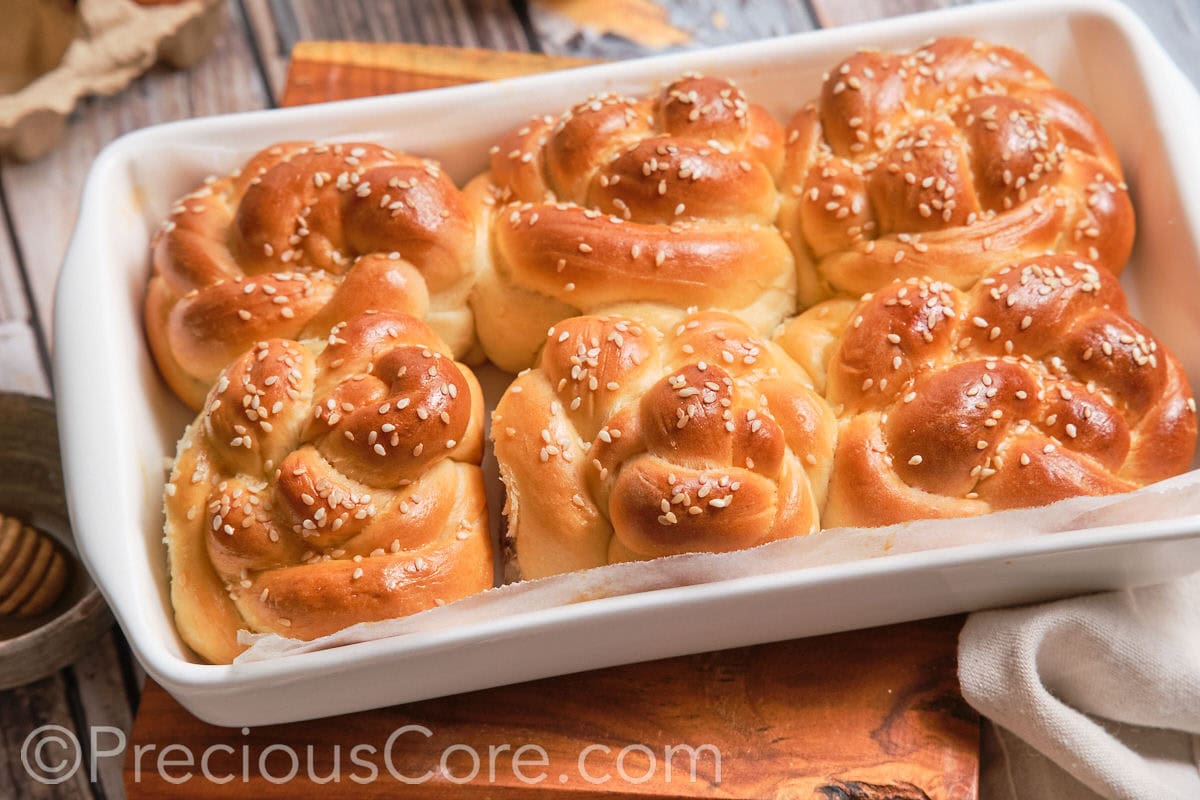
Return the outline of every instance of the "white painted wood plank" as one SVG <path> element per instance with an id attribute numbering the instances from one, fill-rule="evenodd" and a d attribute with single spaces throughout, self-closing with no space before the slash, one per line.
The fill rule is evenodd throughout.
<path id="1" fill-rule="evenodd" d="M 27 800 L 86 800 L 94 796 L 88 784 L 86 769 L 80 769 L 69 780 L 57 785 L 44 785 L 30 777 L 21 761 L 22 747 L 27 737 L 43 725 L 62 725 L 75 736 L 87 738 L 86 731 L 77 730 L 72 721 L 71 710 L 67 701 L 68 693 L 61 672 L 56 674 L 27 686 L 0 692 L 0 797 Z M 46 746 L 47 762 L 53 764 L 65 754 L 57 748 Z M 119 793 L 106 795 L 112 800 L 125 797 L 123 790 L 119 783 L 115 787 Z"/>
<path id="2" fill-rule="evenodd" d="M 50 388 L 38 354 L 37 343 L 34 332 L 29 323 L 24 320 L 0 320 L 0 391 L 15 392 L 50 397 Z"/>
<path id="3" fill-rule="evenodd" d="M 29 313 L 24 287 L 10 237 L 6 228 L 0 224 L 0 321 L 23 320 L 28 319 Z"/>
<path id="4" fill-rule="evenodd" d="M 1145 21 L 1176 63 L 1196 85 L 1200 87 L 1200 3 L 1195 0 L 1121 0 Z M 966 5 L 972 0 L 810 0 L 820 25 L 827 27 L 864 21 L 955 5 Z M 993 0 L 975 0 L 985 2 Z"/>
<path id="5" fill-rule="evenodd" d="M 133 722 L 132 705 L 126 691 L 118 649 L 119 633 L 113 632 L 100 638 L 84 657 L 70 667 L 75 677 L 81 706 L 88 725 L 113 727 L 118 729 L 128 738 Z M 121 758 L 112 757 L 97 761 L 97 778 L 107 798 L 124 795 Z M 97 743 L 101 749 L 114 749 L 118 744 L 116 734 L 98 735 Z"/>
<path id="6" fill-rule="evenodd" d="M 851 2 L 844 0 L 811 0 L 812 6 L 819 22 L 822 27 L 832 27 L 939 8 L 955 5 L 969 4 L 970 0 L 966 3 L 953 0 L 855 0 Z"/>

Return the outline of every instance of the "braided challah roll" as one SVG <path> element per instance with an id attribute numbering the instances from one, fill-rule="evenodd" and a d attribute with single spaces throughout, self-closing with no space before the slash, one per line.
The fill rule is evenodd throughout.
<path id="1" fill-rule="evenodd" d="M 172 599 L 183 640 L 206 660 L 226 664 L 238 654 L 238 629 L 310 639 L 362 621 L 404 616 L 493 586 L 493 558 L 481 468 L 483 421 L 483 397 L 472 371 L 454 361 L 447 346 L 423 322 L 400 314 L 367 313 L 335 325 L 324 339 L 297 341 L 274 339 L 261 342 L 223 369 L 201 413 L 182 438 L 165 498 Z"/>
<path id="2" fill-rule="evenodd" d="M 1099 123 L 1081 103 L 1058 88 L 1020 52 L 971 39 L 943 38 L 914 51 L 895 55 L 864 51 L 850 57 L 828 73 L 820 97 L 797 113 L 788 129 L 787 162 L 780 184 L 785 190 L 779 223 L 796 256 L 802 307 L 839 292 L 858 295 L 907 277 L 928 277 L 968 289 L 984 272 L 1020 257 L 1048 252 L 1072 252 L 1117 275 L 1131 251 L 1135 227 L 1133 210 L 1115 153 Z"/>
<path id="3" fill-rule="evenodd" d="M 521 578 L 533 578 L 611 563 L 693 551 L 729 551 L 815 531 L 829 473 L 836 423 L 826 403 L 810 388 L 809 377 L 776 346 L 756 338 L 752 326 L 722 312 L 702 312 L 683 317 L 664 330 L 626 316 L 586 316 L 567 319 L 550 330 L 537 367 L 518 376 L 502 398 L 493 416 L 492 435 L 507 496 L 508 534 L 514 545 Z"/>
<path id="4" fill-rule="evenodd" d="M 1101 495 L 1125 492 L 1184 471 L 1192 464 L 1197 432 L 1195 402 L 1180 364 L 1148 330 L 1129 315 L 1122 289 L 1108 270 L 1063 254 L 1042 256 L 992 270 L 967 293 L 939 281 L 922 278 L 894 282 L 856 305 L 819 305 L 790 323 L 780 339 L 792 352 L 807 346 L 804 359 L 828 362 L 825 394 L 841 421 L 823 526 L 881 525 L 919 518 L 969 516 L 1007 508 L 1041 505 L 1076 495 Z"/>
<path id="5" fill-rule="evenodd" d="M 366 143 L 319 145 L 305 141 L 276 144 L 256 154 L 240 170 L 207 184 L 179 200 L 153 240 L 153 270 L 145 305 L 147 335 L 158 366 L 173 391 L 193 408 L 199 408 L 221 369 L 258 340 L 275 337 L 297 339 L 324 335 L 333 324 L 368 309 L 386 309 L 426 319 L 460 358 L 468 353 L 474 343 L 473 318 L 465 303 L 475 274 L 475 234 L 460 192 L 436 163 Z"/>
<path id="6" fill-rule="evenodd" d="M 481 342 L 489 360 L 512 372 L 532 365 L 547 327 L 567 317 L 604 310 L 632 314 L 649 321 L 663 313 L 666 320 L 688 307 L 730 309 L 764 335 L 795 308 L 794 262 L 774 222 L 780 201 L 775 179 L 782 165 L 782 129 L 761 107 L 748 103 L 739 89 L 726 80 L 688 75 L 643 99 L 608 93 L 592 97 L 559 116 L 534 118 L 491 149 L 491 168 L 466 188 L 486 250 L 472 303 Z"/>

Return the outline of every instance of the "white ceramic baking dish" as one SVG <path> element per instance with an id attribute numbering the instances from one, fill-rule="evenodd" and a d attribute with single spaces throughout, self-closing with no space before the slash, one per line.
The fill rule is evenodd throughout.
<path id="1" fill-rule="evenodd" d="M 490 84 L 292 109 L 201 119 L 145 129 L 115 141 L 97 158 L 87 184 L 57 296 L 55 365 L 60 427 L 70 507 L 81 553 L 146 670 L 200 718 L 225 725 L 264 724 L 323 716 L 597 667 L 875 625 L 1079 592 L 1155 582 L 1200 569 L 1200 516 L 981 544 L 603 599 L 486 622 L 250 664 L 215 666 L 193 663 L 174 631 L 161 530 L 162 468 L 189 416 L 160 383 L 143 340 L 140 317 L 149 236 L 174 199 L 210 172 L 226 172 L 263 145 L 286 138 L 365 138 L 440 159 L 459 182 L 484 167 L 487 148 L 511 126 L 536 113 L 555 111 L 598 89 L 641 92 L 688 69 L 730 76 L 783 120 L 818 91 L 822 71 L 859 47 L 904 48 L 945 33 L 974 35 L 1019 47 L 1094 110 L 1115 141 L 1137 201 L 1140 234 L 1126 283 L 1139 313 L 1183 360 L 1194 384 L 1200 384 L 1200 164 L 1194 151 L 1200 125 L 1200 98 L 1135 15 L 1115 2 L 1033 0 L 949 10 L 705 51 L 690 52 Z"/>

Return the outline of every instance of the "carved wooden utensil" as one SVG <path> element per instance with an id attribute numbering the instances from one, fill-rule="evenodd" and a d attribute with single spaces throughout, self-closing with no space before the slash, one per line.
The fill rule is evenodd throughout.
<path id="1" fill-rule="evenodd" d="M 16 518 L 0 515 L 0 616 L 24 618 L 35 617 L 48 611 L 62 594 L 67 582 L 69 562 L 52 538 L 23 523 Z"/>
<path id="2" fill-rule="evenodd" d="M 0 689 L 26 684 L 54 672 L 77 659 L 98 635 L 112 626 L 112 618 L 93 582 L 75 559 L 63 487 L 54 406 L 48 399 L 0 393 Z"/>

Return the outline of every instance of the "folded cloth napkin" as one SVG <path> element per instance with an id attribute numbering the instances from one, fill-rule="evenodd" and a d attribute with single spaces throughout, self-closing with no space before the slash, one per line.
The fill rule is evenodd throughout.
<path id="1" fill-rule="evenodd" d="M 981 793 L 983 800 L 1130 798 L 1162 800 L 1197 800 L 1200 796 L 1200 574 L 1166 584 L 970 615 L 959 639 L 959 674 L 966 701 L 992 722 L 985 730 Z"/>

